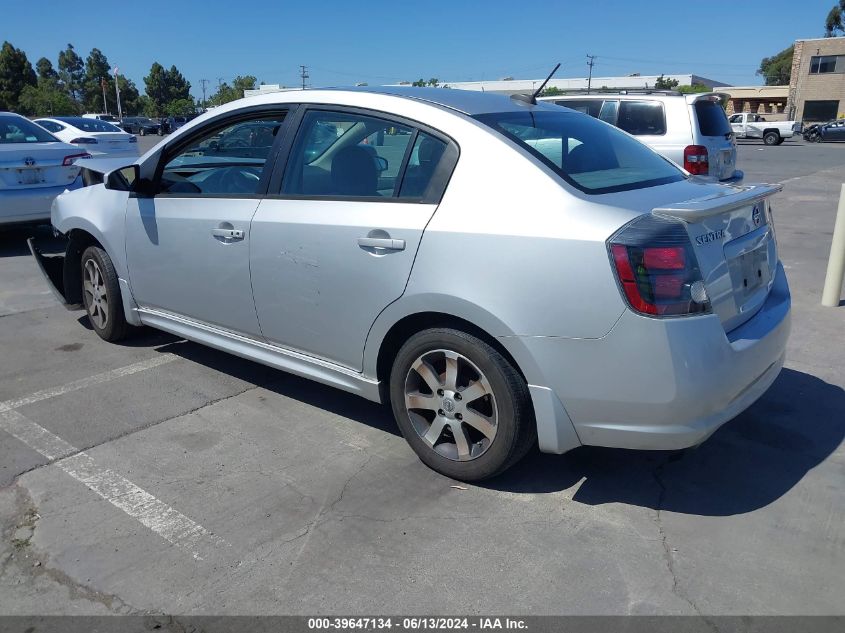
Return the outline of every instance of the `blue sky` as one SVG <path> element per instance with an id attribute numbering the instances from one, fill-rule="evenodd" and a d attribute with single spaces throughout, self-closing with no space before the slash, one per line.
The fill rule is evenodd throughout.
<path id="1" fill-rule="evenodd" d="M 55 62 L 59 51 L 70 41 L 84 59 L 92 47 L 98 47 L 143 91 L 143 77 L 154 60 L 168 67 L 174 63 L 191 83 L 194 96 L 201 96 L 200 79 L 210 79 L 209 95 L 220 78 L 227 81 L 237 74 L 252 74 L 267 83 L 298 85 L 299 64 L 308 65 L 313 86 L 387 83 L 435 77 L 444 82 L 504 78 L 540 78 L 558 61 L 564 63 L 558 77 L 586 77 L 586 53 L 597 55 L 593 76 L 614 76 L 638 72 L 645 74 L 693 73 L 735 85 L 756 85 L 763 82 L 754 74 L 761 58 L 778 52 L 797 38 L 822 37 L 824 20 L 835 0 L 785 1 L 644 0 L 612 1 L 440 1 L 363 0 L 339 2 L 262 0 L 234 1 L 149 0 L 114 4 L 6 0 L 1 4 L 8 19 L 0 21 L 0 36 L 25 51 L 33 63 L 43 55 Z"/>

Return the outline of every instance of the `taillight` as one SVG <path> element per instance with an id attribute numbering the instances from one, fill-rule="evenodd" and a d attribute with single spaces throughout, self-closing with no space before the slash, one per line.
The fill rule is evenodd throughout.
<path id="1" fill-rule="evenodd" d="M 676 316 L 704 313 L 710 311 L 710 304 L 696 258 L 684 225 L 678 222 L 649 215 L 645 215 L 626 225 L 608 241 L 612 264 L 623 294 L 629 305 L 636 312 L 651 316 Z"/>
<path id="2" fill-rule="evenodd" d="M 91 154 L 85 152 L 66 156 L 63 160 L 62 166 L 71 166 L 78 159 L 87 159 L 92 158 Z"/>
<path id="3" fill-rule="evenodd" d="M 708 151 L 705 146 L 697 145 L 691 145 L 684 148 L 684 168 L 690 173 L 694 175 L 705 175 L 709 174 L 709 164 Z"/>
<path id="4" fill-rule="evenodd" d="M 98 143 L 97 139 L 88 137 L 80 137 L 74 139 L 69 142 L 72 144 L 96 144 Z"/>

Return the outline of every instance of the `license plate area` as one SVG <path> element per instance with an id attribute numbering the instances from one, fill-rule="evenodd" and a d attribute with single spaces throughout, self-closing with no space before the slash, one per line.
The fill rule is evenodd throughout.
<path id="1" fill-rule="evenodd" d="M 41 174 L 41 170 L 37 168 L 31 169 L 21 169 L 17 170 L 18 184 L 25 185 L 31 185 L 38 184 L 43 181 Z"/>
<path id="2" fill-rule="evenodd" d="M 766 297 L 772 281 L 776 255 L 775 244 L 768 226 L 764 226 L 748 235 L 725 244 L 725 256 L 729 270 L 738 311 L 743 312 L 757 304 L 759 296 Z"/>

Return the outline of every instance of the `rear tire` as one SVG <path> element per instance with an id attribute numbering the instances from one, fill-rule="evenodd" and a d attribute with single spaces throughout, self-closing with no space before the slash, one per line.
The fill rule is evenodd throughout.
<path id="1" fill-rule="evenodd" d="M 536 426 L 527 385 L 521 375 L 501 353 L 479 338 L 455 329 L 437 328 L 422 331 L 412 336 L 397 353 L 390 376 L 390 399 L 394 415 L 401 432 L 421 460 L 433 470 L 452 478 L 464 481 L 479 481 L 499 474 L 520 460 L 536 442 Z"/>
<path id="2" fill-rule="evenodd" d="M 781 138 L 778 132 L 771 131 L 765 133 L 763 139 L 764 144 L 770 146 L 778 145 Z"/>
<path id="3" fill-rule="evenodd" d="M 90 246 L 83 253 L 81 260 L 81 270 L 83 302 L 89 317 L 89 322 L 96 333 L 103 339 L 110 342 L 116 342 L 126 337 L 130 327 L 126 320 L 117 275 L 111 260 L 105 251 L 97 246 Z"/>

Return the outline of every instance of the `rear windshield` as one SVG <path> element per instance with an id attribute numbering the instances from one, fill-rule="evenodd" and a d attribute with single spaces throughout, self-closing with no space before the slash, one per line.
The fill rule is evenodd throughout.
<path id="1" fill-rule="evenodd" d="M 105 120 L 79 117 L 66 117 L 59 119 L 81 130 L 91 132 L 122 132 L 122 130 Z"/>
<path id="2" fill-rule="evenodd" d="M 4 115 L 0 115 L 0 144 L 57 142 L 58 140 L 51 133 L 38 125 L 22 117 Z"/>
<path id="3" fill-rule="evenodd" d="M 724 110 L 718 102 L 707 100 L 698 100 L 694 105 L 698 121 L 700 133 L 704 136 L 724 136 L 731 133 L 732 129 L 728 121 Z"/>
<path id="4" fill-rule="evenodd" d="M 550 167 L 568 182 L 585 193 L 598 194 L 637 189 L 683 180 L 685 176 L 679 168 L 644 145 L 610 125 L 586 115 L 562 110 L 558 112 L 527 110 L 479 115 L 477 119 L 517 143 Z"/>

